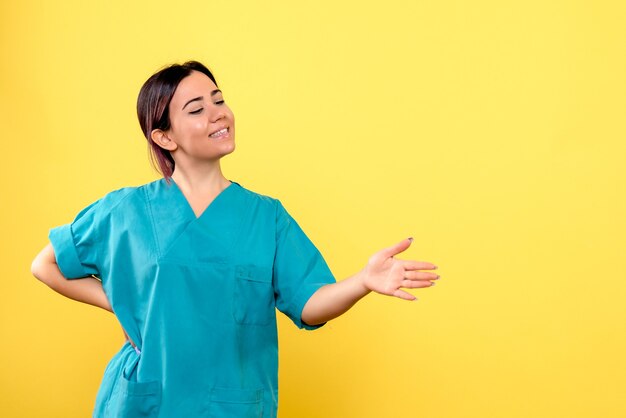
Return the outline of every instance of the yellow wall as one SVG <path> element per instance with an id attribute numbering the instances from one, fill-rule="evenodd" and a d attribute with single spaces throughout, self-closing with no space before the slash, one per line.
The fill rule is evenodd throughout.
<path id="1" fill-rule="evenodd" d="M 122 343 L 122 333 L 111 314 L 59 297 L 29 274 L 31 259 L 46 243 L 49 228 L 71 221 L 80 209 L 114 188 L 142 184 L 158 177 L 150 167 L 134 109 L 138 88 L 151 73 L 167 63 L 197 58 L 212 67 L 237 119 L 237 151 L 223 161 L 226 176 L 253 190 L 280 198 L 323 253 L 338 279 L 359 270 L 374 251 L 412 235 L 417 239 L 404 256 L 438 263 L 443 279 L 432 289 L 416 291 L 417 304 L 371 294 L 347 314 L 314 333 L 299 331 L 281 316 L 280 416 L 306 418 L 384 417 L 467 418 L 626 417 L 626 262 L 626 24 L 626 5 L 618 1 L 452 1 L 316 2 L 152 1 L 60 2 L 27 0 L 0 2 L 0 125 L 2 152 L 0 270 L 0 417 L 89 417 L 105 365 Z"/>

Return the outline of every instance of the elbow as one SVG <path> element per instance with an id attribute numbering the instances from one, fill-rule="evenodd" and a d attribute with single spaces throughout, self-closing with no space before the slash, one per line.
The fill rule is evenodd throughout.
<path id="1" fill-rule="evenodd" d="M 325 318 L 321 317 L 318 315 L 311 311 L 315 310 L 309 306 L 309 309 L 307 309 L 306 305 L 301 314 L 301 322 L 306 325 L 311 326 L 317 326 L 327 322 L 332 318 Z"/>
<path id="2" fill-rule="evenodd" d="M 56 260 L 52 246 L 49 242 L 34 258 L 31 264 L 31 274 L 40 281 L 49 286 L 54 277 L 54 267 L 56 267 Z"/>
<path id="3" fill-rule="evenodd" d="M 42 263 L 39 255 L 32 261 L 31 266 L 31 272 L 34 277 L 43 282 L 44 282 L 44 276 Z"/>
<path id="4" fill-rule="evenodd" d="M 49 286 L 51 286 L 54 275 L 53 268 L 55 265 L 52 264 L 46 251 L 46 249 L 44 249 L 34 258 L 31 264 L 31 271 L 32 275 L 40 281 Z"/>
<path id="5" fill-rule="evenodd" d="M 35 278 L 39 279 L 38 280 L 54 290 L 58 287 L 58 282 L 55 282 L 54 278 L 54 274 L 51 270 L 50 265 L 41 260 L 36 258 L 31 265 L 31 272 Z"/>
<path id="6" fill-rule="evenodd" d="M 306 319 L 303 317 L 301 317 L 301 320 L 302 324 L 310 327 L 314 327 L 319 326 L 329 321 L 327 320 L 322 320 L 316 319 L 310 318 L 312 319 Z"/>

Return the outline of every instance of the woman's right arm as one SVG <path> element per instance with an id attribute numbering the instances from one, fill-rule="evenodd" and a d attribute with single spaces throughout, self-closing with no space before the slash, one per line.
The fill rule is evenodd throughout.
<path id="1" fill-rule="evenodd" d="M 68 280 L 63 275 L 57 265 L 54 250 L 50 242 L 34 259 L 31 266 L 31 271 L 34 276 L 55 291 L 69 298 L 98 307 L 106 310 L 112 313 L 112 308 L 99 280 L 90 276 L 84 278 Z"/>

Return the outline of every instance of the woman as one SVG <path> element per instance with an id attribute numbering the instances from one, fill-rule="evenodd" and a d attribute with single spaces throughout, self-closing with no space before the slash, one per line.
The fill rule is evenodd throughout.
<path id="1" fill-rule="evenodd" d="M 408 300 L 416 299 L 400 288 L 427 288 L 438 278 L 431 263 L 399 260 L 393 257 L 411 246 L 411 237 L 373 255 L 363 270 L 337 283 L 320 253 L 277 199 L 255 193 L 222 175 L 220 159 L 234 151 L 235 121 L 211 72 L 200 63 L 193 61 L 165 68 L 148 79 L 138 95 L 138 118 L 155 160 L 164 178 L 139 187 L 128 187 L 113 191 L 80 212 L 72 223 L 51 229 L 50 242 L 33 261 L 32 272 L 36 277 L 64 296 L 114 312 L 129 338 L 107 366 L 96 401 L 93 417 L 275 417 L 278 403 L 277 381 L 278 353 L 275 308 L 281 310 L 300 328 L 314 329 L 347 311 L 352 305 L 371 291 Z"/>

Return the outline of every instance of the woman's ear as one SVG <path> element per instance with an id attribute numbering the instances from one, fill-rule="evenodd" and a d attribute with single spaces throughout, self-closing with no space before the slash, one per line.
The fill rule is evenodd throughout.
<path id="1" fill-rule="evenodd" d="M 170 138 L 168 136 L 165 131 L 160 129 L 156 129 L 151 132 L 151 137 L 152 141 L 156 143 L 160 147 L 171 152 L 177 149 L 177 144 Z"/>

